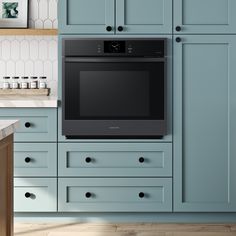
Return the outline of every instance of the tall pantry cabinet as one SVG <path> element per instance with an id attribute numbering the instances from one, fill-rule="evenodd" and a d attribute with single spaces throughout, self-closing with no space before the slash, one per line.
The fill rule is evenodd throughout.
<path id="1" fill-rule="evenodd" d="M 174 67 L 173 71 L 174 95 L 174 197 L 174 212 L 225 212 L 236 211 L 236 147 L 235 143 L 236 137 L 236 65 L 236 17 L 234 13 L 236 9 L 236 1 L 232 0 L 174 0 Z"/>

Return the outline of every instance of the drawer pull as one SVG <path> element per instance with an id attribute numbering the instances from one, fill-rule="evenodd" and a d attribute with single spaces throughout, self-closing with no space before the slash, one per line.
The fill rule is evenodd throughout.
<path id="1" fill-rule="evenodd" d="M 107 26 L 106 29 L 108 32 L 112 31 L 112 27 L 111 26 Z"/>
<path id="2" fill-rule="evenodd" d="M 91 198 L 92 194 L 90 192 L 86 192 L 85 197 L 87 198 Z"/>
<path id="3" fill-rule="evenodd" d="M 176 31 L 179 32 L 182 30 L 181 27 L 182 26 L 176 26 Z"/>
<path id="4" fill-rule="evenodd" d="M 145 159 L 142 157 L 140 157 L 139 160 L 140 163 L 144 163 Z"/>
<path id="5" fill-rule="evenodd" d="M 118 26 L 118 31 L 121 32 L 122 32 L 124 28 L 122 27 L 124 26 Z"/>
<path id="6" fill-rule="evenodd" d="M 26 122 L 25 125 L 26 128 L 30 128 L 31 127 L 31 123 L 30 122 Z"/>
<path id="7" fill-rule="evenodd" d="M 139 198 L 144 198 L 145 196 L 146 195 L 142 192 L 139 193 Z"/>
<path id="8" fill-rule="evenodd" d="M 31 197 L 31 193 L 27 192 L 26 191 L 25 196 L 26 198 L 30 198 Z"/>
<path id="9" fill-rule="evenodd" d="M 31 158 L 30 157 L 26 157 L 25 160 L 26 163 L 30 163 L 31 162 Z"/>
<path id="10" fill-rule="evenodd" d="M 91 163 L 92 159 L 90 157 L 86 157 L 85 160 L 86 163 Z"/>

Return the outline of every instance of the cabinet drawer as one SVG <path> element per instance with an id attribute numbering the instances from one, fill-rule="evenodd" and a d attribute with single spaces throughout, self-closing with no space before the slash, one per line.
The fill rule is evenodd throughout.
<path id="1" fill-rule="evenodd" d="M 56 178 L 57 172 L 57 143 L 16 143 L 14 147 L 14 177 L 20 177 L 24 176 L 25 177 L 30 176 L 41 177 L 39 176 L 50 177 L 55 176 Z"/>
<path id="2" fill-rule="evenodd" d="M 152 177 L 163 176 L 167 177 L 172 176 L 172 144 L 168 143 L 149 143 L 145 144 L 137 143 L 132 143 L 128 144 L 124 143 L 93 143 L 89 144 L 75 143 L 59 144 L 58 156 L 59 168 L 59 176 L 72 176 L 76 177 L 85 176 L 98 176 L 102 177 L 109 176 L 132 176 L 134 177 L 145 176 Z"/>
<path id="3" fill-rule="evenodd" d="M 59 211 L 66 212 L 168 212 L 172 211 L 172 179 L 168 178 L 164 178 L 160 179 L 156 178 L 128 178 L 130 179 L 122 178 L 80 178 L 59 178 L 58 194 L 59 198 Z"/>
<path id="4" fill-rule="evenodd" d="M 49 141 L 57 141 L 57 134 L 56 136 L 57 129 L 57 110 L 52 108 L 29 108 L 31 109 L 25 108 L 9 108 L 5 109 L 1 109 L 0 114 L 0 119 L 20 120 L 20 128 L 16 132 L 14 136 L 15 142 L 22 142 L 27 141 L 31 142 L 38 141 L 46 142 Z"/>
<path id="5" fill-rule="evenodd" d="M 15 178 L 14 183 L 14 211 L 17 212 L 52 212 L 57 211 L 57 183 L 56 178 L 50 178 L 52 179 L 47 178 L 43 179 L 37 178 Z"/>

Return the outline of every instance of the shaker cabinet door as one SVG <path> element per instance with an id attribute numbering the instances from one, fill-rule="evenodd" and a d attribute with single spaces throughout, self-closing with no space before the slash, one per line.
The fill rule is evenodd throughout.
<path id="1" fill-rule="evenodd" d="M 205 34 L 228 33 L 236 33 L 236 0 L 174 0 L 174 33 L 193 34 L 197 34 L 201 33 Z"/>
<path id="2" fill-rule="evenodd" d="M 174 208 L 175 212 L 231 212 L 236 211 L 236 147 L 235 143 L 236 137 L 236 63 L 236 36 L 201 36 L 181 36 L 181 38 L 175 38 L 174 47 L 174 115 L 174 197 Z"/>
<path id="3" fill-rule="evenodd" d="M 59 18 L 59 32 L 62 34 L 114 34 L 114 10 L 115 12 L 114 0 L 61 0 L 57 3 L 59 4 L 58 10 Z"/>
<path id="4" fill-rule="evenodd" d="M 172 0 L 116 0 L 116 34 L 153 34 L 172 33 Z"/>

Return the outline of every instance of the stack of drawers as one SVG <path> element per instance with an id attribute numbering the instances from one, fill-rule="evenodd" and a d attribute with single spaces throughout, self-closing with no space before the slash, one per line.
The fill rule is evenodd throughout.
<path id="1" fill-rule="evenodd" d="M 172 212 L 172 143 L 60 143 L 58 150 L 58 210 L 64 212 L 159 212 Z"/>
<path id="2" fill-rule="evenodd" d="M 50 212 L 57 211 L 57 132 L 57 109 L 47 108 L 8 108 L 4 109 L 1 109 L 1 119 L 15 119 L 20 120 L 20 129 L 18 129 L 15 135 L 14 156 L 14 208 L 15 212 Z"/>

